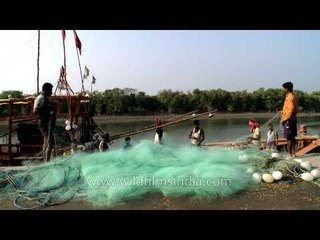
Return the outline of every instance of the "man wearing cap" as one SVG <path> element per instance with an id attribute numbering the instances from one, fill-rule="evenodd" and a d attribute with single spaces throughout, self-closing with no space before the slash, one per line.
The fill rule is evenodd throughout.
<path id="1" fill-rule="evenodd" d="M 281 116 L 281 124 L 282 124 L 284 128 L 283 133 L 284 134 L 284 138 L 286 138 L 288 143 L 287 146 L 288 151 L 291 157 L 295 157 L 295 146 L 296 142 L 295 138 L 297 135 L 297 119 L 296 117 L 298 109 L 298 102 L 296 97 L 293 93 L 293 85 L 291 82 L 287 82 L 282 85 L 286 94 L 285 100 Z"/>
<path id="2" fill-rule="evenodd" d="M 42 91 L 40 95 L 36 97 L 34 102 L 33 113 L 39 115 L 38 125 L 41 132 L 43 136 L 43 156 L 45 162 L 49 161 L 51 154 L 55 144 L 53 133 L 55 126 L 56 121 L 56 117 L 55 108 L 52 102 L 49 98 L 52 94 L 52 90 L 53 86 L 51 83 L 44 83 L 42 87 Z"/>

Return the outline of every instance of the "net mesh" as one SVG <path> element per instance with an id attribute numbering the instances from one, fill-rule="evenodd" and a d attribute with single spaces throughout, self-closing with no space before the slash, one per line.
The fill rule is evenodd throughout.
<path id="1" fill-rule="evenodd" d="M 180 146 L 173 143 L 167 138 L 164 145 L 155 144 L 151 141 L 144 140 L 128 149 L 115 149 L 104 152 L 86 153 L 78 152 L 70 156 L 59 157 L 49 163 L 33 164 L 28 163 L 24 166 L 0 171 L 0 192 L 12 197 L 16 206 L 25 209 L 32 209 L 50 205 L 64 203 L 73 199 L 81 199 L 86 200 L 97 206 L 112 206 L 120 202 L 140 198 L 147 193 L 161 193 L 165 196 L 186 196 L 190 195 L 202 197 L 213 196 L 229 196 L 247 188 L 257 183 L 252 176 L 253 173 L 271 173 L 277 169 L 283 173 L 283 180 L 293 180 L 298 179 L 301 172 L 300 164 L 293 160 L 286 160 L 280 155 L 272 157 L 271 152 L 249 148 L 245 149 L 238 149 L 234 147 L 222 147 L 200 148 L 187 145 Z"/>

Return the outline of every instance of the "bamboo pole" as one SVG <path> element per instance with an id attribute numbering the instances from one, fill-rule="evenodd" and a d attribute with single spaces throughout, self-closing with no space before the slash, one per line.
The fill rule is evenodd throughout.
<path id="1" fill-rule="evenodd" d="M 138 131 L 154 127 L 158 126 L 156 124 L 153 124 L 140 128 L 134 130 L 126 131 L 128 132 L 123 132 L 123 133 L 112 136 L 113 137 L 117 137 L 124 134 L 128 134 L 133 132 L 134 131 Z M 179 118 L 181 118 L 185 116 L 187 116 L 194 113 L 198 111 L 199 110 L 193 110 L 195 111 L 188 112 L 188 113 L 177 116 L 176 116 L 165 121 L 165 123 L 167 123 L 173 120 L 175 120 Z"/>
<path id="2" fill-rule="evenodd" d="M 227 142 L 209 142 L 201 145 L 204 146 L 226 146 L 236 144 L 234 145 L 243 144 L 248 144 L 248 141 L 244 141 L 234 142 L 229 141 Z M 295 138 L 297 142 L 302 141 L 314 141 L 318 139 L 318 137 L 309 136 L 311 137 L 306 136 L 308 137 L 295 137 Z M 278 141 L 278 145 L 285 144 L 287 144 L 287 139 L 285 138 L 279 138 Z M 266 139 L 264 139 L 260 141 L 261 144 L 265 144 L 266 143 Z"/>
<path id="3" fill-rule="evenodd" d="M 8 153 L 9 161 L 10 159 L 9 165 L 11 165 L 12 155 L 12 123 L 13 111 L 12 107 L 13 109 L 13 103 L 10 99 L 10 102 L 8 108 Z"/>
<path id="4" fill-rule="evenodd" d="M 38 49 L 37 64 L 37 96 L 39 93 L 39 73 L 40 69 L 39 68 L 40 52 L 40 30 L 38 30 Z"/>
<path id="5" fill-rule="evenodd" d="M 126 137 L 142 133 L 154 130 L 158 128 L 163 128 L 172 125 L 195 118 L 200 117 L 206 115 L 210 113 L 216 112 L 219 110 L 212 110 L 214 111 L 209 111 L 204 113 L 198 114 L 194 116 L 189 116 L 181 119 L 177 119 L 173 121 L 168 122 L 164 124 L 162 124 L 158 126 L 154 126 L 144 129 L 140 129 L 134 130 L 130 132 L 125 133 L 112 136 L 110 136 L 110 140 L 118 139 L 119 138 Z"/>
<path id="6" fill-rule="evenodd" d="M 67 75 L 66 60 L 66 50 L 65 45 L 65 41 L 63 38 L 63 46 L 64 60 L 64 77 L 65 81 L 67 79 Z"/>

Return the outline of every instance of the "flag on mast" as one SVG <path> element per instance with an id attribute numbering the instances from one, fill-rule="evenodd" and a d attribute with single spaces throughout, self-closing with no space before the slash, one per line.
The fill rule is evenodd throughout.
<path id="1" fill-rule="evenodd" d="M 66 34 L 65 30 L 61 30 L 62 32 L 62 38 L 64 42 L 66 38 Z"/>
<path id="2" fill-rule="evenodd" d="M 85 67 L 83 77 L 83 79 L 87 79 L 88 75 L 89 77 L 89 72 L 90 72 L 88 68 L 87 67 L 86 65 Z"/>
<path id="3" fill-rule="evenodd" d="M 74 31 L 75 41 L 76 46 L 79 50 L 80 55 L 81 55 L 82 49 L 82 44 L 75 30 L 72 31 Z"/>
<path id="4" fill-rule="evenodd" d="M 93 75 L 92 77 L 92 84 L 95 84 L 96 83 L 96 79 Z"/>

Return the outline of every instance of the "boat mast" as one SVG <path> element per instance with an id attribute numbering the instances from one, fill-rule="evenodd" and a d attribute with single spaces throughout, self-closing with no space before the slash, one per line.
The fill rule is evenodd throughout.
<path id="1" fill-rule="evenodd" d="M 81 93 L 84 93 L 84 79 L 82 73 L 81 64 L 80 62 L 79 51 L 81 51 L 81 43 L 77 35 L 75 30 L 73 30 L 74 35 L 76 44 L 76 48 L 77 55 L 79 67 L 81 79 Z M 80 44 L 80 46 L 78 45 L 77 44 Z"/>
<path id="2" fill-rule="evenodd" d="M 38 49 L 37 64 L 37 96 L 39 93 L 39 68 L 40 52 L 40 30 L 38 30 Z"/>
<path id="3" fill-rule="evenodd" d="M 62 35 L 63 39 L 63 45 L 64 59 L 64 70 L 65 70 L 64 74 L 64 78 L 67 79 L 67 78 L 66 74 L 67 76 L 66 69 L 66 57 L 65 42 L 66 35 L 65 34 L 65 30 L 62 30 L 63 37 Z"/>

